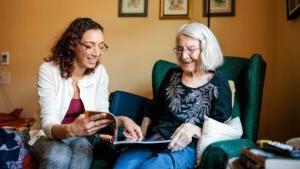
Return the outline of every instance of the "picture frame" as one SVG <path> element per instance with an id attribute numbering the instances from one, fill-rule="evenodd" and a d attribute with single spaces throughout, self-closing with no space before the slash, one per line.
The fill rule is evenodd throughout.
<path id="1" fill-rule="evenodd" d="M 210 13 L 210 17 L 229 16 L 235 16 L 235 0 L 210 0 L 210 3 L 210 4 L 208 2 L 209 0 L 203 0 L 203 16 L 206 17 L 208 16 L 208 5 L 210 5 Z"/>
<path id="2" fill-rule="evenodd" d="M 9 52 L 1 52 L 0 57 L 0 65 L 9 65 Z"/>
<path id="3" fill-rule="evenodd" d="M 148 0 L 119 0 L 118 16 L 121 17 L 147 17 L 148 13 Z"/>
<path id="4" fill-rule="evenodd" d="M 160 19 L 190 19 L 190 5 L 192 0 L 160 0 Z"/>
<path id="5" fill-rule="evenodd" d="M 286 0 L 287 12 L 287 19 L 290 20 L 294 19 L 298 16 L 300 16 L 300 0 Z"/>

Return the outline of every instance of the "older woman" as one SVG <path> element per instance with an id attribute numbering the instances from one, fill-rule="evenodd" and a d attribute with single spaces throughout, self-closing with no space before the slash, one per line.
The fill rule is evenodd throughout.
<path id="1" fill-rule="evenodd" d="M 142 123 L 142 131 L 144 135 L 153 136 L 159 139 L 171 139 L 171 143 L 166 147 L 142 146 L 131 148 L 120 156 L 115 165 L 115 169 L 132 169 L 141 168 L 145 169 L 160 168 L 172 168 L 177 169 L 194 168 L 196 160 L 196 141 L 201 135 L 201 131 L 205 115 L 220 122 L 223 122 L 231 118 L 232 113 L 231 100 L 231 92 L 226 78 L 215 69 L 223 64 L 223 56 L 218 43 L 215 37 L 212 33 L 205 25 L 196 23 L 181 25 L 176 36 L 176 45 L 174 52 L 178 60 L 179 68 L 175 68 L 170 70 L 165 77 L 159 90 L 158 95 L 154 97 L 153 103 L 147 111 Z"/>
<path id="2" fill-rule="evenodd" d="M 73 168 L 84 169 L 89 168 L 93 157 L 93 146 L 88 140 L 86 136 L 92 135 L 113 122 L 107 118 L 104 113 L 96 114 L 86 118 L 83 113 L 86 110 L 90 110 L 102 112 L 109 112 L 108 91 L 108 76 L 104 66 L 100 62 L 108 47 L 104 42 L 103 29 L 101 25 L 89 18 L 77 18 L 70 24 L 52 48 L 51 54 L 40 67 L 38 81 L 38 87 L 39 101 L 41 109 L 41 120 L 42 130 L 31 140 L 32 148 L 32 153 L 36 159 L 40 164 L 40 168 L 51 168 L 60 169 Z M 121 116 L 116 118 L 118 124 L 125 127 L 126 136 L 136 140 L 142 138 L 142 133 L 140 127 L 127 117 Z"/>

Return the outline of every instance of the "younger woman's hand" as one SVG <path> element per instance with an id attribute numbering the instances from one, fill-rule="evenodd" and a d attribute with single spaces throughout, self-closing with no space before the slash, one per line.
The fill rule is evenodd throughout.
<path id="1" fill-rule="evenodd" d="M 85 117 L 85 115 L 83 114 L 79 115 L 69 126 L 68 128 L 71 136 L 83 136 L 92 135 L 94 134 L 101 129 L 105 128 L 106 127 L 113 122 L 112 121 L 112 120 L 106 118 L 106 114 L 104 113 L 98 113 L 100 114 L 95 114 L 89 117 Z"/>

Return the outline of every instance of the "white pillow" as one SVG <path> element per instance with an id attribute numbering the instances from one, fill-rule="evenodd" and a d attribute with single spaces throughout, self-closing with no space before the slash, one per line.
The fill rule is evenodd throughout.
<path id="1" fill-rule="evenodd" d="M 243 131 L 242 125 L 239 117 L 236 117 L 227 121 L 223 123 L 217 121 L 211 118 L 207 117 L 205 117 L 201 135 L 197 143 L 197 161 L 196 165 L 199 165 L 201 160 L 202 154 L 208 145 L 209 145 L 214 142 L 241 138 Z M 232 96 L 232 108 L 234 104 L 235 93 L 236 91 L 234 81 L 230 80 L 228 81 Z"/>
<path id="2" fill-rule="evenodd" d="M 201 159 L 202 154 L 206 147 L 212 143 L 219 141 L 234 139 L 237 139 L 241 137 L 243 133 L 241 122 L 239 117 L 234 118 L 229 121 L 225 123 L 222 123 L 208 117 L 205 117 L 204 123 L 203 125 L 202 134 L 197 144 L 197 160 Z"/>

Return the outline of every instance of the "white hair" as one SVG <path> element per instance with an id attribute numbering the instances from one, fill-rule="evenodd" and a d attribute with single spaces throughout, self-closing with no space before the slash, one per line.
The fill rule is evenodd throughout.
<path id="1" fill-rule="evenodd" d="M 206 70 L 215 70 L 215 69 L 223 64 L 223 55 L 218 42 L 216 38 L 207 26 L 203 24 L 197 23 L 191 23 L 189 24 L 185 24 L 181 26 L 178 30 L 177 35 L 177 39 L 179 35 L 182 34 L 198 40 L 200 41 L 201 55 L 200 53 L 201 65 L 201 69 Z"/>

